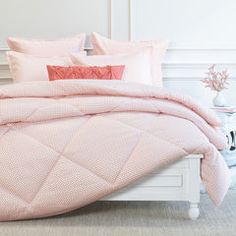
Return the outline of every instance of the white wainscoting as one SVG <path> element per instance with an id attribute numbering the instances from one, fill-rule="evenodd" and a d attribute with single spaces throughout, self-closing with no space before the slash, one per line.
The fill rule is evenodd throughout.
<path id="1" fill-rule="evenodd" d="M 200 81 L 203 77 L 209 65 L 213 64 L 217 64 L 217 68 L 222 69 L 228 68 L 231 76 L 230 87 L 225 93 L 230 104 L 236 104 L 236 43 L 228 40 L 230 35 L 225 36 L 225 42 L 222 34 L 229 32 L 226 30 L 221 33 L 219 40 L 208 42 L 215 34 L 215 27 L 211 34 L 208 30 L 209 24 L 203 30 L 206 34 L 206 39 L 204 43 L 202 39 L 198 42 L 191 40 L 191 37 L 187 35 L 188 31 L 182 37 L 176 28 L 177 26 L 173 20 L 171 27 L 169 22 L 162 21 L 162 24 L 173 28 L 169 29 L 160 26 L 160 17 L 164 17 L 163 14 L 154 14 L 150 20 L 147 13 L 142 15 L 144 23 L 140 24 L 140 9 L 137 9 L 137 6 L 141 7 L 144 11 L 152 8 L 158 8 L 158 6 L 163 6 L 163 10 L 166 10 L 168 4 L 163 0 L 151 1 L 141 0 L 107 0 L 107 2 L 103 1 L 102 5 L 104 13 L 107 17 L 107 23 L 102 17 L 102 23 L 93 22 L 93 18 L 88 18 L 88 22 L 84 22 L 83 28 L 81 21 L 76 32 L 81 32 L 84 28 L 86 24 L 89 32 L 95 30 L 101 32 L 107 31 L 106 35 L 116 39 L 132 39 L 155 38 L 161 35 L 164 37 L 172 32 L 176 32 L 173 37 L 174 41 L 170 43 L 170 47 L 167 52 L 163 65 L 163 71 L 164 83 L 166 87 L 191 95 L 206 105 L 211 105 L 211 101 L 214 95 L 214 93 L 207 89 L 205 89 Z M 0 48 L 0 84 L 8 83 L 11 81 L 11 77 L 5 55 L 7 48 Z M 181 0 L 179 9 L 175 11 L 184 12 L 183 4 L 188 4 L 188 7 L 191 7 L 190 1 L 194 4 L 196 4 L 195 0 Z M 156 21 L 158 27 L 144 28 L 140 28 L 142 24 L 147 25 L 151 19 L 153 25 Z M 213 9 L 217 11 L 221 10 L 223 0 L 219 0 L 220 3 Z M 231 8 L 223 8 L 224 12 L 232 13 Z M 35 33 L 27 32 L 26 36 L 34 37 Z M 235 16 L 226 16 L 225 23 Z M 226 4 L 232 7 L 234 1 L 230 0 Z M 198 11 L 194 17 L 201 16 L 202 12 Z M 235 35 L 231 29 L 232 34 L 230 38 L 234 39 Z M 188 30 L 192 30 L 191 26 L 186 24 Z M 204 6 L 210 8 L 210 4 L 208 3 Z M 59 33 L 55 31 L 55 36 L 58 37 Z M 97 1 L 95 6 L 99 6 Z M 143 38 L 139 36 L 143 33 Z M 184 40 L 187 37 L 189 41 Z M 203 0 L 199 1 L 203 4 Z M 80 0 L 77 4 L 81 4 Z M 84 5 L 82 9 L 86 9 Z M 147 6 L 142 4 L 149 4 Z M 198 26 L 197 30 L 200 30 Z"/>

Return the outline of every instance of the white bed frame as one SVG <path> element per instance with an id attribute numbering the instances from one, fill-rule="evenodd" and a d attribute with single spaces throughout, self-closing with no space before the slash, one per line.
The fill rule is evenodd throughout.
<path id="1" fill-rule="evenodd" d="M 199 216 L 199 210 L 198 205 L 200 201 L 200 160 L 202 157 L 202 155 L 190 155 L 168 167 L 160 171 L 152 173 L 140 181 L 124 189 L 113 194 L 106 198 L 102 199 L 108 201 L 190 201 L 190 207 L 188 213 L 189 217 L 193 220 L 197 219 Z M 12 81 L 9 79 L 3 81 L 3 83 L 9 83 Z M 1 72 L 1 65 L 0 70 Z M 0 82 L 1 85 L 1 79 Z"/>
<path id="2" fill-rule="evenodd" d="M 195 155 L 190 155 L 168 167 L 160 171 L 152 173 L 140 181 L 107 197 L 101 200 L 110 201 L 189 201 L 190 205 L 188 213 L 190 219 L 195 220 L 199 217 L 199 210 L 198 205 L 200 201 L 200 162 L 202 155 Z"/>

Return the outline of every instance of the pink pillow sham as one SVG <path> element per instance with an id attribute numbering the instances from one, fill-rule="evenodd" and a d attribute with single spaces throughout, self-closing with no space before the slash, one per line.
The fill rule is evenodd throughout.
<path id="1" fill-rule="evenodd" d="M 111 55 L 86 56 L 82 56 L 78 54 L 73 53 L 72 55 L 71 53 L 71 59 L 73 63 L 77 65 L 90 66 L 95 66 L 118 65 L 125 65 L 125 68 L 122 80 L 129 82 L 141 83 L 151 85 L 152 83 L 152 74 L 150 60 L 150 49 L 146 49 L 139 52 L 129 54 Z"/>
<path id="2" fill-rule="evenodd" d="M 96 55 L 111 55 L 129 53 L 133 53 L 138 51 L 143 50 L 146 48 L 151 48 L 151 52 L 150 61 L 152 68 L 152 74 L 153 78 L 152 83 L 153 85 L 162 86 L 162 78 L 161 63 L 164 56 L 167 48 L 168 46 L 168 41 L 164 40 L 158 40 L 144 41 L 136 42 L 126 41 L 128 42 L 122 41 L 118 41 L 109 39 L 102 36 L 94 32 L 94 33 L 91 34 L 91 42 L 93 46 L 93 54 Z"/>
<path id="3" fill-rule="evenodd" d="M 98 55 L 111 54 L 109 55 L 137 52 L 137 51 L 146 47 L 155 47 L 158 51 L 160 55 L 162 58 L 165 54 L 166 50 L 168 46 L 168 41 L 159 39 L 146 41 L 123 41 L 113 40 L 105 37 L 95 32 L 94 31 L 91 35 L 91 41 L 93 48 L 93 53 L 94 55 Z"/>
<path id="4" fill-rule="evenodd" d="M 10 52 L 7 52 L 7 56 L 13 80 L 14 83 L 22 82 L 37 81 L 44 80 L 44 81 L 48 80 L 47 66 L 48 64 L 53 65 L 55 65 L 68 66 L 73 64 L 70 58 L 71 57 L 37 57 L 25 54 L 12 51 L 8 51 Z"/>
<path id="5" fill-rule="evenodd" d="M 41 40 L 35 39 L 29 40 L 27 39 L 10 37 L 7 41 L 10 48 L 10 49 L 14 51 L 41 57 L 62 56 L 67 56 L 72 52 L 79 52 L 84 50 L 84 45 L 86 37 L 86 33 L 81 33 L 74 37 L 54 40 Z"/>
<path id="6" fill-rule="evenodd" d="M 74 79 L 89 79 L 110 80 L 121 80 L 125 66 L 121 65 L 115 66 L 106 66 L 102 67 L 94 66 L 90 67 L 80 66 L 71 66 L 67 67 L 61 66 L 54 66 L 48 65 L 47 67 L 49 79 L 51 81 L 55 80 Z"/>

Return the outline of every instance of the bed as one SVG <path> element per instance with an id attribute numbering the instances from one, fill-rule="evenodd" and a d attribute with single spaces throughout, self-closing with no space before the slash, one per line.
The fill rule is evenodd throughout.
<path id="1" fill-rule="evenodd" d="M 213 112 L 199 104 L 190 97 L 162 88 L 161 62 L 167 47 L 166 40 L 155 40 L 139 42 L 120 42 L 108 39 L 95 33 L 91 37 L 94 56 L 86 56 L 84 49 L 85 34 L 83 33 L 71 38 L 55 40 L 29 40 L 18 38 L 8 38 L 8 44 L 11 50 L 7 55 L 14 84 L 0 86 L 0 221 L 28 219 L 58 215 L 84 206 L 98 200 L 113 201 L 186 201 L 190 203 L 188 214 L 190 219 L 197 219 L 199 215 L 200 183 L 202 182 L 215 205 L 221 205 L 230 183 L 230 174 L 227 166 L 218 150 L 225 147 L 227 141 L 219 128 L 221 123 Z"/>
<path id="2" fill-rule="evenodd" d="M 193 154 L 185 157 L 181 160 L 159 171 L 153 172 L 146 176 L 141 180 L 130 186 L 101 200 L 108 201 L 187 201 L 190 203 L 188 213 L 189 218 L 192 220 L 196 220 L 199 216 L 200 213 L 198 205 L 200 202 L 200 185 L 201 181 L 200 176 L 200 163 L 202 155 Z"/>
<path id="3" fill-rule="evenodd" d="M 56 215 L 81 207 L 97 200 L 122 201 L 188 201 L 190 205 L 188 213 L 191 219 L 197 219 L 199 215 L 200 187 L 200 177 L 210 197 L 217 206 L 222 202 L 230 183 L 230 175 L 226 164 L 216 148 L 222 148 L 226 145 L 224 136 L 217 127 L 220 124 L 214 113 L 198 104 L 189 97 L 160 88 L 118 81 L 64 80 L 53 81 L 55 82 L 41 81 L 0 86 L 0 95 L 1 99 L 0 108 L 0 152 L 1 156 L 0 175 L 0 217 L 0 221 L 27 219 Z"/>

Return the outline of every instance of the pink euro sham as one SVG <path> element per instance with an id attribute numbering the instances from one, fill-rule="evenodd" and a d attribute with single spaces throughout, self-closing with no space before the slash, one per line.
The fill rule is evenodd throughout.
<path id="1" fill-rule="evenodd" d="M 72 79 L 90 79 L 111 80 L 121 80 L 125 66 L 121 65 L 113 66 L 106 66 L 102 67 L 94 66 L 90 67 L 82 66 L 67 66 L 69 67 L 61 66 L 54 66 L 48 65 L 47 67 L 49 79 L 51 81 L 57 80 Z"/>
<path id="2" fill-rule="evenodd" d="M 73 64 L 70 58 L 71 57 L 37 57 L 25 54 L 12 51 L 8 51 L 7 54 L 9 65 L 13 80 L 14 83 L 24 82 L 35 81 L 48 81 L 47 64 L 54 65 L 68 66 Z"/>
<path id="3" fill-rule="evenodd" d="M 162 58 L 165 54 L 166 50 L 168 46 L 168 41 L 159 39 L 154 40 L 140 41 L 123 41 L 113 40 L 105 37 L 95 32 L 94 31 L 91 35 L 91 41 L 93 48 L 93 54 L 96 55 L 100 55 L 109 54 L 111 55 L 123 53 L 129 53 L 136 52 L 141 49 L 147 47 L 155 47 Z"/>
<path id="4" fill-rule="evenodd" d="M 79 52 L 84 50 L 84 45 L 86 37 L 86 33 L 82 33 L 73 37 L 53 40 L 48 40 L 30 39 L 32 40 L 21 38 L 9 37 L 7 41 L 10 48 L 10 49 L 14 51 L 32 55 L 37 56 L 43 57 L 62 56 L 67 56 L 72 52 Z"/>
<path id="5" fill-rule="evenodd" d="M 79 54 L 74 54 L 76 53 L 71 54 L 71 59 L 73 63 L 77 65 L 90 66 L 95 66 L 118 65 L 125 65 L 125 68 L 122 80 L 126 82 L 142 83 L 143 84 L 152 85 L 152 70 L 150 62 L 151 49 L 149 47 L 138 52 L 133 53 L 129 54 L 111 55 L 103 55 L 87 56 L 83 56 Z"/>
<path id="6" fill-rule="evenodd" d="M 150 63 L 152 67 L 152 77 L 153 75 L 152 84 L 161 87 L 163 86 L 162 75 L 161 65 L 162 61 L 167 49 L 168 45 L 168 41 L 157 39 L 159 40 L 141 41 L 122 41 L 112 40 L 102 36 L 94 32 L 91 35 L 91 41 L 93 48 L 93 54 L 96 55 L 113 55 L 127 53 L 133 53 L 144 49 L 148 47 L 152 49 L 150 59 Z"/>

